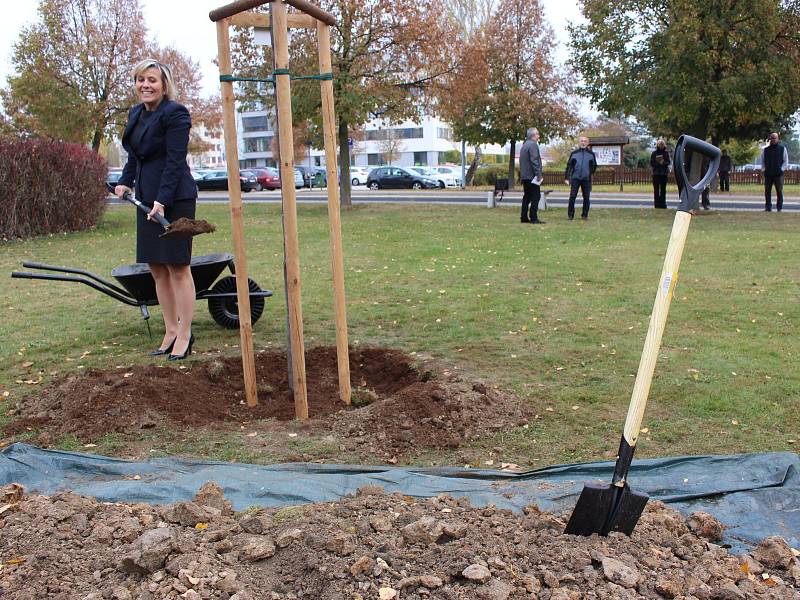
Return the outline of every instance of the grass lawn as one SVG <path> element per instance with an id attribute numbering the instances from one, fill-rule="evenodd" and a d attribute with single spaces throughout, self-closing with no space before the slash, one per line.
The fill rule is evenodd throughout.
<path id="1" fill-rule="evenodd" d="M 469 447 L 477 455 L 502 445 L 504 459 L 530 466 L 608 458 L 616 452 L 674 215 L 673 211 L 594 209 L 588 222 L 567 221 L 563 210 L 547 211 L 543 227 L 520 225 L 517 210 L 407 205 L 360 206 L 342 213 L 350 343 L 381 345 L 428 353 L 517 394 L 541 416 L 527 427 L 510 430 Z M 713 212 L 693 219 L 650 395 L 637 456 L 797 450 L 800 437 L 800 214 Z M 82 285 L 7 279 L 0 291 L 0 395 L 0 424 L 7 421 L 10 404 L 54 379 L 80 370 L 150 362 L 144 353 L 153 346 L 138 312 Z M 8 275 L 26 260 L 84 268 L 107 278 L 115 266 L 133 262 L 135 216 L 131 207 L 113 207 L 95 231 L 0 244 L 0 270 Z M 254 332 L 257 349 L 285 345 L 280 207 L 276 205 L 245 206 L 249 276 L 275 292 Z M 299 206 L 304 325 L 307 346 L 335 343 L 326 207 Z M 228 207 L 202 205 L 199 216 L 218 225 L 217 233 L 196 238 L 195 255 L 232 250 Z M 204 302 L 198 304 L 195 325 L 198 349 L 222 348 L 235 354 L 239 332 L 221 329 L 210 319 Z M 237 458 L 227 434 L 216 442 L 204 431 L 199 443 L 161 446 L 189 455 L 220 456 L 207 449 L 223 445 L 226 457 Z M 425 456 L 426 463 L 461 464 L 464 451 Z M 113 439 L 96 450 L 126 455 L 126 444 Z M 247 460 L 275 461 L 282 457 L 248 455 Z M 74 449 L 74 440 L 61 440 L 58 447 Z M 158 308 L 152 309 L 154 329 L 159 329 Z M 337 461 L 335 449 L 322 458 Z"/>

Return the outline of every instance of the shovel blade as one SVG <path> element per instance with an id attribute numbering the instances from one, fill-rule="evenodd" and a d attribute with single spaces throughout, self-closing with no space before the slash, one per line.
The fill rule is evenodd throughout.
<path id="1" fill-rule="evenodd" d="M 568 534 L 589 536 L 593 534 L 606 535 L 612 531 L 618 531 L 630 536 L 634 529 L 640 517 L 649 498 L 646 494 L 635 492 L 625 483 L 622 487 L 611 485 L 585 484 L 565 530 Z"/>

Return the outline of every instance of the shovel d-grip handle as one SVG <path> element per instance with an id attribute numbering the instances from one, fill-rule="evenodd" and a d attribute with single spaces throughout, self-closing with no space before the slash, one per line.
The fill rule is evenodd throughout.
<path id="1" fill-rule="evenodd" d="M 680 200 L 679 211 L 690 212 L 697 208 L 699 199 L 703 190 L 710 182 L 717 173 L 721 154 L 719 148 L 697 138 L 687 135 L 683 135 L 679 138 L 674 155 L 675 173 L 680 193 Z M 684 159 L 687 150 L 704 156 L 709 160 L 709 167 L 703 177 L 695 185 L 691 185 L 685 169 Z M 699 168 L 701 164 L 693 160 L 693 167 Z"/>
<path id="2" fill-rule="evenodd" d="M 123 195 L 123 199 L 135 205 L 140 210 L 147 215 L 149 215 L 152 209 L 146 206 L 128 192 L 126 191 Z M 165 219 L 165 217 L 158 213 L 155 213 L 152 218 L 156 220 L 165 230 L 169 230 L 170 222 Z"/>

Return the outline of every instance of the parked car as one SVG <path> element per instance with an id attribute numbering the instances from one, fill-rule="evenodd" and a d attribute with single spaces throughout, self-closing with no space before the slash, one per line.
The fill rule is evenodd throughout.
<path id="1" fill-rule="evenodd" d="M 800 171 L 800 164 L 796 163 L 788 163 L 788 164 L 785 170 L 790 171 Z"/>
<path id="2" fill-rule="evenodd" d="M 199 191 L 216 190 L 228 190 L 228 177 L 227 170 L 214 170 L 204 174 L 202 178 L 196 181 Z M 257 181 L 255 175 L 251 173 L 246 176 L 243 171 L 240 174 L 240 189 L 245 192 L 249 192 L 255 190 L 257 185 Z"/>
<path id="3" fill-rule="evenodd" d="M 280 178 L 277 169 L 269 167 L 265 167 L 263 168 L 251 168 L 247 170 L 251 172 L 256 176 L 257 184 L 256 191 L 271 190 L 269 191 L 280 189 Z"/>
<path id="4" fill-rule="evenodd" d="M 115 188 L 122 174 L 122 169 L 111 168 L 108 171 L 106 182 L 107 191 L 110 193 L 114 193 Z"/>
<path id="5" fill-rule="evenodd" d="M 354 186 L 362 185 L 366 184 L 368 177 L 370 173 L 371 169 L 362 167 L 350 166 L 350 176 L 351 184 Z"/>
<path id="6" fill-rule="evenodd" d="M 303 187 L 313 187 L 311 186 L 324 187 L 327 183 L 327 177 L 326 170 L 321 167 L 312 167 L 301 165 L 297 165 L 296 168 L 301 172 L 303 181 Z"/>
<path id="7" fill-rule="evenodd" d="M 439 183 L 440 187 L 461 187 L 461 170 L 453 167 L 443 166 L 438 166 L 434 167 L 429 167 L 436 173 L 436 177 Z"/>
<path id="8" fill-rule="evenodd" d="M 433 169 L 429 167 L 416 166 L 411 168 L 409 169 L 421 175 L 426 178 L 433 179 L 439 182 L 439 187 L 443 189 L 446 185 L 444 181 L 439 178 L 439 174 Z"/>
<path id="9" fill-rule="evenodd" d="M 383 189 L 423 189 L 437 188 L 439 185 L 438 181 L 423 176 L 418 173 L 406 169 L 401 167 L 380 167 L 370 172 L 367 181 L 367 187 L 372 190 Z"/>
<path id="10" fill-rule="evenodd" d="M 744 164 L 736 167 L 735 170 L 737 172 L 760 171 L 761 168 L 759 164 Z"/>

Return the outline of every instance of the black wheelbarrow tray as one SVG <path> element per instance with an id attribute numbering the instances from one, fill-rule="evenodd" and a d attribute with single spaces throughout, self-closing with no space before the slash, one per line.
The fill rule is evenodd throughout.
<path id="1" fill-rule="evenodd" d="M 149 318 L 148 306 L 158 305 L 154 281 L 147 264 L 140 263 L 117 267 L 110 273 L 120 285 L 115 284 L 86 270 L 28 262 L 24 262 L 22 267 L 55 272 L 51 273 L 11 272 L 12 278 L 80 282 L 127 305 L 138 306 L 145 320 Z M 233 255 L 225 253 L 193 257 L 191 263 L 191 272 L 194 280 L 197 300 L 207 300 L 210 314 L 219 325 L 229 329 L 236 329 L 240 326 L 236 290 L 236 280 L 234 276 L 225 276 L 214 283 L 227 267 L 235 275 Z M 256 282 L 248 278 L 250 297 L 251 323 L 255 324 L 262 315 L 266 299 L 274 294 L 268 290 L 262 290 Z"/>

